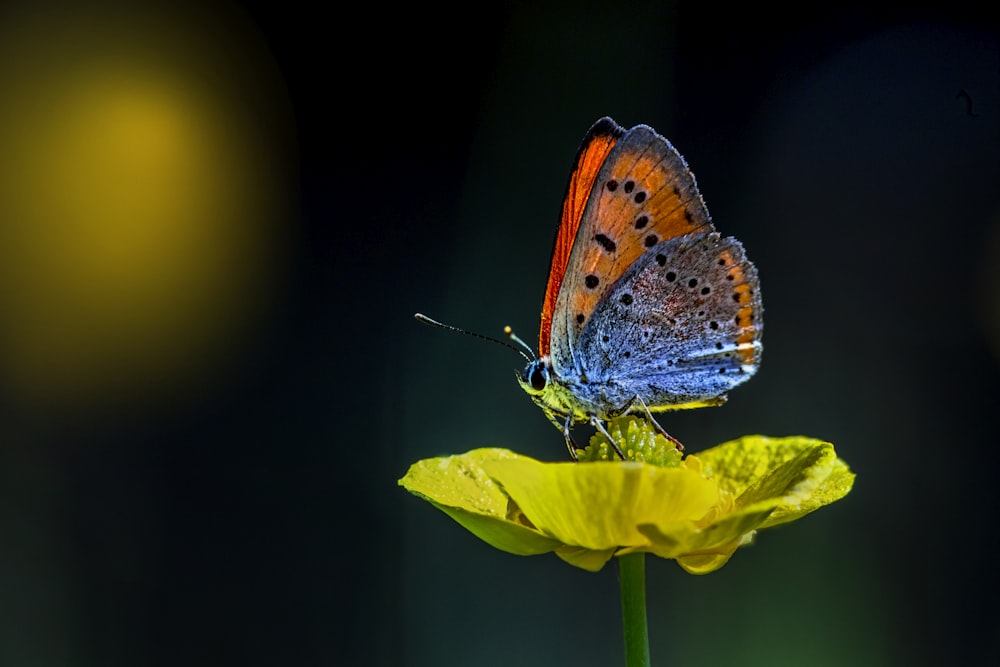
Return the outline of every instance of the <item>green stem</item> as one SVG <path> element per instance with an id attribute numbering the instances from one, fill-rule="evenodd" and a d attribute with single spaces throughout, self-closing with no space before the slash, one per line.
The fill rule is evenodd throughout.
<path id="1" fill-rule="evenodd" d="M 636 552 L 618 557 L 626 663 L 626 667 L 650 667 L 650 662 L 646 610 L 645 587 L 645 564 L 643 552 Z"/>

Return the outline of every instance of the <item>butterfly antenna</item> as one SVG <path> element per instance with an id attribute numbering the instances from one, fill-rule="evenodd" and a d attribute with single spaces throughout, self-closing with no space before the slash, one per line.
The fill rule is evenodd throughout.
<path id="1" fill-rule="evenodd" d="M 534 350 L 515 334 L 510 326 L 504 326 L 504 334 L 513 342 L 520 346 L 525 350 L 527 350 L 529 356 L 525 357 L 532 362 L 535 358 Z M 523 352 L 521 356 L 525 356 Z"/>
<path id="2" fill-rule="evenodd" d="M 420 313 L 416 313 L 414 316 L 416 320 L 426 325 L 456 332 L 496 343 L 507 348 L 514 350 L 529 362 L 533 361 L 534 357 L 533 353 L 529 356 L 525 351 L 510 342 L 479 333 L 470 331 L 464 329 L 439 322 Z M 515 341 L 530 352 L 532 351 L 525 343 L 515 336 L 509 326 L 505 328 L 505 332 L 510 340 Z"/>

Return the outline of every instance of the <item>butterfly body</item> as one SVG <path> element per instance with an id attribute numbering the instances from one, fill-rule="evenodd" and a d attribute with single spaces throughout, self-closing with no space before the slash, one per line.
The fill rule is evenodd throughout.
<path id="1" fill-rule="evenodd" d="M 755 267 L 747 260 L 740 242 L 717 235 L 689 168 L 668 141 L 643 124 L 626 131 L 607 117 L 592 126 L 578 153 L 565 198 L 542 312 L 538 359 L 528 363 L 518 379 L 521 386 L 568 438 L 570 423 L 588 421 L 600 427 L 600 421 L 628 412 L 651 412 L 717 405 L 725 401 L 727 391 L 748 379 L 758 368 L 761 351 L 762 307 Z"/>

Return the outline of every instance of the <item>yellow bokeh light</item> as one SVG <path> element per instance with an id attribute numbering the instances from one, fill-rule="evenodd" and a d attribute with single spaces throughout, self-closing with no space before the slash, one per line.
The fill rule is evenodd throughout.
<path id="1" fill-rule="evenodd" d="M 247 339 L 274 290 L 284 252 L 282 242 L 290 222 L 287 191 L 291 126 L 280 81 L 241 15 L 217 9 L 210 14 L 103 4 L 101 9 L 9 13 L 0 18 L 0 376 L 8 394 L 31 401 L 77 403 L 157 395 L 205 381 L 220 368 L 218 361 Z M 227 24 L 227 39 L 221 42 L 204 26 Z"/>

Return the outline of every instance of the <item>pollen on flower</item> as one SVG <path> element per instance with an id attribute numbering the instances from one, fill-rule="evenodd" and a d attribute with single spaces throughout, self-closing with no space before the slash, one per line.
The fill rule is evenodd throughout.
<path id="1" fill-rule="evenodd" d="M 625 454 L 627 460 L 647 463 L 658 466 L 673 467 L 679 466 L 683 456 L 670 440 L 661 435 L 653 425 L 645 420 L 632 416 L 624 416 L 609 420 L 607 427 L 609 433 Z M 599 431 L 591 437 L 589 446 L 578 452 L 578 461 L 600 461 L 617 460 L 618 456 L 606 438 Z"/>

